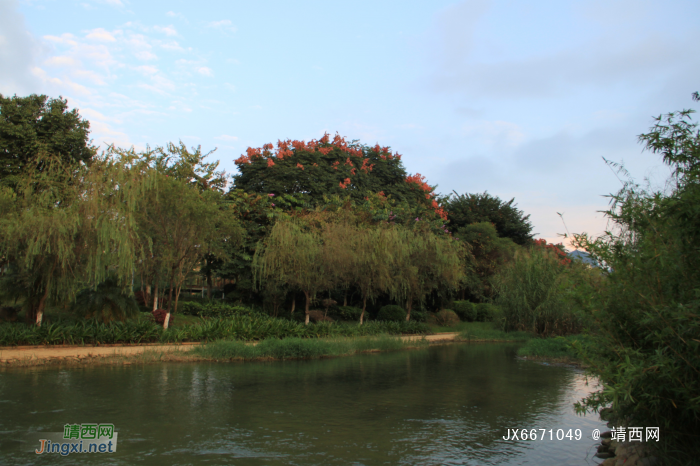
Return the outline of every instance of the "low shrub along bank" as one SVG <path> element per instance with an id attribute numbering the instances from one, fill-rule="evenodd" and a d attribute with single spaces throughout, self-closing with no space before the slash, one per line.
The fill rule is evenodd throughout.
<path id="1" fill-rule="evenodd" d="M 0 323 L 0 346 L 27 345 L 55 345 L 66 344 L 79 345 L 92 344 L 178 342 L 193 341 L 209 341 L 218 339 L 259 340 L 271 338 L 307 338 L 378 335 L 383 334 L 425 334 L 430 332 L 425 324 L 414 322 L 368 322 L 361 326 L 355 324 L 329 323 L 311 324 L 307 326 L 297 322 L 263 316 L 237 315 L 232 317 L 203 320 L 199 323 L 165 330 L 147 318 L 141 318 L 124 322 L 112 322 L 107 324 L 94 321 L 84 321 L 76 323 L 51 323 L 41 327 L 29 326 L 18 323 Z"/>
<path id="2" fill-rule="evenodd" d="M 266 359 L 310 359 L 328 356 L 343 356 L 371 350 L 388 351 L 428 344 L 424 341 L 412 342 L 405 342 L 399 338 L 387 336 L 374 337 L 358 339 L 354 338 L 316 339 L 289 338 L 283 339 L 266 339 L 255 345 L 248 345 L 240 341 L 228 341 L 222 340 L 209 343 L 192 351 L 194 355 L 210 359 L 221 360 L 239 359 L 243 360 Z"/>
<path id="3" fill-rule="evenodd" d="M 382 321 L 400 322 L 406 320 L 406 311 L 401 306 L 395 305 L 386 305 L 381 308 L 377 316 L 377 320 Z"/>

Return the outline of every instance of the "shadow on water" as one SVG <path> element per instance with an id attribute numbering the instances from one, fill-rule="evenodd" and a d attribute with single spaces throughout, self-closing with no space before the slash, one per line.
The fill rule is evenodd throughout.
<path id="1" fill-rule="evenodd" d="M 419 350 L 310 361 L 168 364 L 133 366 L 103 366 L 63 369 L 21 369 L 0 371 L 0 463 L 17 464 L 234 464 L 238 465 L 385 464 L 535 464 L 540 465 L 593 464 L 591 431 L 605 427 L 595 416 L 579 417 L 574 414 L 572 404 L 591 389 L 580 371 L 515 359 L 516 344 L 454 344 Z M 67 458 L 22 452 L 16 440 L 29 431 L 62 432 L 64 424 L 113 423 L 119 434 L 118 452 L 111 454 L 74 454 Z M 503 441 L 508 428 L 582 429 L 582 440 Z"/>

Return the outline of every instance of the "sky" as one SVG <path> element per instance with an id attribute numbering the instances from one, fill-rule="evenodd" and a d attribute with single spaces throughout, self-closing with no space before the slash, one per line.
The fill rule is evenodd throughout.
<path id="1" fill-rule="evenodd" d="M 248 148 L 286 139 L 318 139 L 326 132 L 371 145 L 389 146 L 400 154 L 408 173 L 422 173 L 439 194 L 486 192 L 514 203 L 531 218 L 536 236 L 558 244 L 564 232 L 601 235 L 606 227 L 607 194 L 620 190 L 621 181 L 603 159 L 623 164 L 636 180 L 661 187 L 670 173 L 657 155 L 644 151 L 637 138 L 654 124 L 653 116 L 695 106 L 690 94 L 700 90 L 700 3 L 696 1 L 592 0 L 507 2 L 503 1 L 270 1 L 0 0 L 0 94 L 24 96 L 34 93 L 65 97 L 90 123 L 93 143 L 103 148 L 110 144 L 139 150 L 181 140 L 208 153 L 230 174 L 237 172 L 233 161 Z"/>

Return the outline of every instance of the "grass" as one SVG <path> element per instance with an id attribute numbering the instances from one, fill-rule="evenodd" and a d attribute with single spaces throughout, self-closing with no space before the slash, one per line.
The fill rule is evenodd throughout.
<path id="1" fill-rule="evenodd" d="M 406 342 L 400 338 L 384 335 L 376 337 L 352 338 L 312 339 L 293 338 L 264 340 L 255 345 L 251 345 L 240 341 L 222 340 L 217 341 L 192 349 L 191 354 L 210 360 L 248 360 L 271 359 L 283 360 L 288 359 L 314 359 L 324 357 L 343 356 L 372 351 L 394 351 L 419 346 L 427 346 L 425 340 Z"/>
<path id="2" fill-rule="evenodd" d="M 525 345 L 518 350 L 518 355 L 529 358 L 538 359 L 545 359 L 556 360 L 564 362 L 578 362 L 577 353 L 572 346 L 575 341 L 584 346 L 591 343 L 590 337 L 583 335 L 570 335 L 565 337 L 543 338 L 533 338 L 527 341 Z"/>
<path id="3" fill-rule="evenodd" d="M 478 340 L 501 341 L 527 341 L 535 337 L 532 334 L 520 331 L 512 332 L 507 332 L 500 330 L 494 328 L 492 323 L 488 322 L 461 322 L 460 324 L 452 328 L 456 331 L 460 331 L 460 339 L 465 340 Z"/>

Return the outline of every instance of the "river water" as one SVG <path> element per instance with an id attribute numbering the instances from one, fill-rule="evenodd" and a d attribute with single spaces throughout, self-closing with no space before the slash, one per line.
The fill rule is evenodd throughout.
<path id="1" fill-rule="evenodd" d="M 309 361 L 168 364 L 63 368 L 6 369 L 0 372 L 0 464 L 245 465 L 597 465 L 592 430 L 606 428 L 596 415 L 576 416 L 572 404 L 594 388 L 578 370 L 517 359 L 513 344 L 453 344 L 416 350 Z M 118 451 L 104 454 L 38 455 L 19 442 L 29 432 L 63 432 L 65 424 L 112 423 L 118 433 Z M 513 429 L 546 429 L 544 440 L 530 441 L 502 439 Z M 581 439 L 576 441 L 575 430 L 580 429 Z M 565 438 L 571 428 L 572 438 Z"/>

